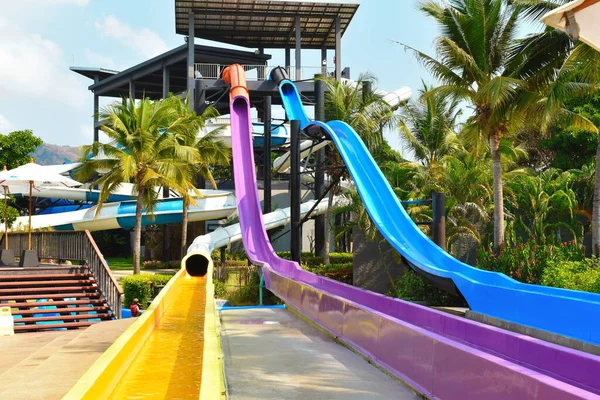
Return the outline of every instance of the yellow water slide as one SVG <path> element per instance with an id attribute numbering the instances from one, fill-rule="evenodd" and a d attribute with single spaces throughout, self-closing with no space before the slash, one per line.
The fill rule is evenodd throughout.
<path id="1" fill-rule="evenodd" d="M 222 356 L 218 334 L 216 309 L 211 271 L 203 276 L 191 276 L 183 268 L 171 280 L 142 315 L 117 340 L 96 362 L 76 384 L 63 399 L 149 399 L 153 398 L 202 399 L 225 399 L 225 391 L 222 364 Z"/>

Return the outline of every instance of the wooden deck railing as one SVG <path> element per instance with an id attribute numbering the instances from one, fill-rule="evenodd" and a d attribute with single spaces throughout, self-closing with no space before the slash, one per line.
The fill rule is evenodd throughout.
<path id="1" fill-rule="evenodd" d="M 111 308 L 116 318 L 121 318 L 122 299 L 123 291 L 111 272 L 108 265 L 99 250 L 89 231 L 74 231 L 32 232 L 32 249 L 37 250 L 39 259 L 82 261 L 89 267 L 96 280 L 99 290 Z M 28 247 L 28 235 L 23 233 L 12 233 L 8 235 L 9 246 L 17 257 Z M 4 248 L 5 235 L 3 235 L 0 248 Z"/>

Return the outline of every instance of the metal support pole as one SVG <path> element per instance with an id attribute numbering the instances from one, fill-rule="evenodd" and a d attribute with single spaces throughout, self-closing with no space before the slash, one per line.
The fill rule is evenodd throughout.
<path id="1" fill-rule="evenodd" d="M 298 81 L 302 79 L 301 68 L 302 68 L 301 63 L 301 21 L 299 16 L 295 16 L 295 68 L 296 70 L 295 75 L 295 79 Z"/>
<path id="2" fill-rule="evenodd" d="M 129 83 L 129 94 L 130 98 L 135 99 L 135 81 L 130 76 Z"/>
<path id="3" fill-rule="evenodd" d="M 289 46 L 286 46 L 285 49 L 285 68 L 288 73 L 288 75 L 290 74 L 291 56 L 291 51 Z"/>
<path id="4" fill-rule="evenodd" d="M 98 125 L 99 119 L 99 96 L 96 94 L 94 94 L 94 103 L 93 108 L 94 106 L 93 121 L 94 126 L 93 135 L 93 141 L 98 143 L 99 139 L 99 129 Z"/>
<path id="5" fill-rule="evenodd" d="M 260 273 L 259 271 L 260 276 L 259 289 L 259 304 L 260 306 L 264 305 L 263 302 L 263 288 L 265 287 L 264 274 L 262 268 L 260 268 Z"/>
<path id="6" fill-rule="evenodd" d="M 163 98 L 167 98 L 169 94 L 170 88 L 170 71 L 168 67 L 164 66 L 162 72 L 163 76 L 162 91 L 162 96 Z"/>
<path id="7" fill-rule="evenodd" d="M 319 149 L 315 155 L 315 166 L 316 170 L 315 175 L 315 183 L 314 190 L 316 199 L 323 197 L 325 191 L 323 165 L 325 160 L 325 149 Z M 322 80 L 323 75 L 315 75 L 315 120 L 320 121 L 325 121 L 325 113 L 324 106 L 325 102 L 324 93 L 324 84 Z M 323 257 L 325 249 L 325 215 L 320 215 L 315 217 L 315 255 Z"/>
<path id="8" fill-rule="evenodd" d="M 169 251 L 169 227 L 167 223 L 162 226 L 162 258 L 163 262 L 170 262 Z M 165 186 L 162 191 L 163 198 L 169 198 L 169 188 Z"/>
<path id="9" fill-rule="evenodd" d="M 266 67 L 262 67 L 261 65 L 261 67 L 257 69 L 257 76 L 258 80 L 262 81 L 265 80 L 266 71 Z M 258 50 L 260 55 L 264 55 L 264 48 L 259 48 Z"/>
<path id="10" fill-rule="evenodd" d="M 194 74 L 195 64 L 194 66 L 195 58 L 195 17 L 193 12 L 188 13 L 188 42 L 187 71 L 187 88 L 189 99 L 189 104 L 190 110 L 195 111 L 195 78 Z"/>
<path id="11" fill-rule="evenodd" d="M 162 226 L 162 256 L 163 262 L 170 262 L 169 251 L 169 227 L 167 223 Z M 170 88 L 170 72 L 169 67 L 163 66 L 162 72 L 163 76 L 162 89 L 162 95 L 163 99 L 168 97 Z M 169 187 L 165 186 L 162 191 L 163 198 L 169 198 Z"/>
<path id="12" fill-rule="evenodd" d="M 365 102 L 366 103 L 369 96 L 372 92 L 372 82 L 370 81 L 363 81 L 362 84 L 362 90 L 363 102 Z"/>
<path id="13" fill-rule="evenodd" d="M 98 143 L 99 139 L 99 129 L 98 125 L 99 119 L 99 97 L 100 96 L 95 93 L 94 94 L 94 103 L 93 108 L 94 106 L 93 119 L 93 141 Z M 94 83 L 97 84 L 100 80 L 99 75 L 96 74 L 94 77 Z"/>
<path id="14" fill-rule="evenodd" d="M 300 140 L 300 121 L 296 120 L 291 120 L 291 133 L 290 137 L 291 143 L 290 149 L 291 163 L 290 184 L 291 188 L 291 259 L 299 263 L 301 260 L 302 230 L 300 209 L 301 195 L 300 168 L 300 154 L 299 150 Z"/>
<path id="15" fill-rule="evenodd" d="M 322 66 L 321 71 L 322 75 L 327 75 L 327 50 L 326 46 L 323 46 L 321 49 L 321 64 Z"/>
<path id="16" fill-rule="evenodd" d="M 341 60 L 341 27 L 340 18 L 336 16 L 335 21 L 335 77 L 337 81 L 341 80 L 341 75 L 342 71 L 341 69 L 342 65 Z"/>
<path id="17" fill-rule="evenodd" d="M 445 217 L 445 193 L 433 192 L 432 197 L 433 219 L 432 224 L 433 240 L 438 246 L 444 250 L 446 250 L 446 240 Z"/>
<path id="18" fill-rule="evenodd" d="M 272 134 L 271 129 L 271 96 L 265 96 L 263 106 L 264 145 L 263 148 L 264 157 L 263 168 L 263 190 L 264 194 L 263 207 L 263 214 L 270 213 L 272 205 L 272 199 L 271 170 L 272 170 L 271 163 L 271 138 Z"/>

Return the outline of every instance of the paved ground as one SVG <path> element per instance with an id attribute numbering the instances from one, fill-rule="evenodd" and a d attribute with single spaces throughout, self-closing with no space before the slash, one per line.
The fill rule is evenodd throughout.
<path id="1" fill-rule="evenodd" d="M 0 399 L 11 399 L 28 400 L 41 399 L 48 400 L 61 399 L 94 362 L 135 319 L 129 319 L 101 322 L 83 330 L 57 331 L 33 333 L 24 333 L 6 337 L 0 337 Z"/>
<path id="2" fill-rule="evenodd" d="M 329 336 L 284 309 L 248 309 L 221 311 L 222 339 L 230 400 L 273 399 L 308 399 L 312 400 L 327 399 L 361 400 L 370 399 L 419 399 L 414 392 L 404 385 L 370 364 L 363 358 L 337 343 Z"/>

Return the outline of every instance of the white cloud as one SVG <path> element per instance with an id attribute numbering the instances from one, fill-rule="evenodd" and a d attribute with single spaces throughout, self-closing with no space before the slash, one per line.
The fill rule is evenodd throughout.
<path id="1" fill-rule="evenodd" d="M 13 131 L 17 129 L 15 127 L 7 118 L 0 114 L 0 133 L 1 133 L 5 134 Z"/>
<path id="2" fill-rule="evenodd" d="M 77 142 L 80 142 L 88 144 L 93 142 L 93 123 L 90 119 L 90 124 L 84 124 L 80 125 L 80 129 L 81 139 Z M 100 130 L 99 133 L 99 141 L 105 143 L 109 141 L 108 138 L 104 132 Z"/>
<path id="3" fill-rule="evenodd" d="M 5 96 L 11 96 L 29 99 L 43 99 L 64 103 L 77 108 L 82 108 L 87 95 L 85 86 L 78 81 L 74 73 L 68 70 L 68 66 L 63 57 L 62 49 L 54 42 L 44 38 L 38 34 L 27 34 L 20 31 L 17 24 L 7 23 L 0 25 L 0 77 L 0 92 Z"/>
<path id="4" fill-rule="evenodd" d="M 27 5 L 44 6 L 49 7 L 67 5 L 71 5 L 84 6 L 88 4 L 90 0 L 20 0 L 21 4 Z"/>
<path id="5" fill-rule="evenodd" d="M 113 16 L 110 15 L 95 24 L 101 35 L 115 39 L 119 41 L 123 44 L 133 49 L 146 58 L 154 57 L 169 50 L 166 44 L 158 34 L 146 28 L 138 29 L 134 29 Z"/>
<path id="6" fill-rule="evenodd" d="M 115 68 L 115 63 L 113 59 L 109 57 L 104 56 L 91 50 L 88 47 L 85 51 L 85 53 L 88 63 L 92 66 L 96 67 Z"/>

